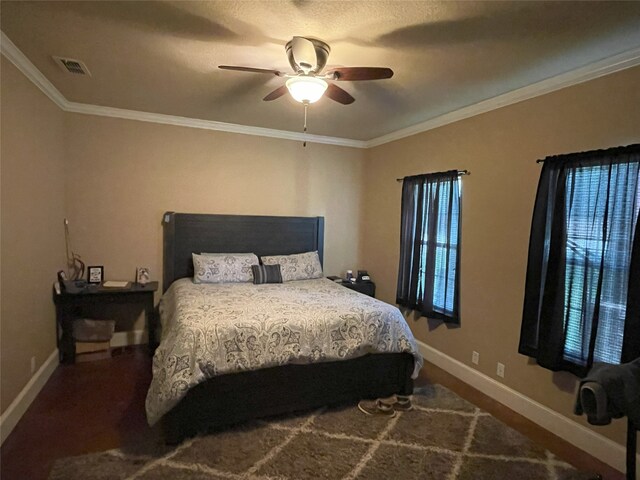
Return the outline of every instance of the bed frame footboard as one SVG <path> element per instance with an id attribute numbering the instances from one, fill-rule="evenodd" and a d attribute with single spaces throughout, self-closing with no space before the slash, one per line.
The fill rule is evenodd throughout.
<path id="1" fill-rule="evenodd" d="M 413 390 L 412 374 L 414 365 L 413 355 L 406 353 L 389 353 L 385 354 L 371 354 L 351 360 L 305 365 L 289 365 L 216 377 L 191 389 L 183 400 L 162 418 L 166 443 L 174 444 L 194 435 L 220 429 L 227 426 L 259 418 L 316 408 L 327 405 L 336 405 L 352 403 L 364 398 L 378 398 L 397 394 L 410 395 Z"/>

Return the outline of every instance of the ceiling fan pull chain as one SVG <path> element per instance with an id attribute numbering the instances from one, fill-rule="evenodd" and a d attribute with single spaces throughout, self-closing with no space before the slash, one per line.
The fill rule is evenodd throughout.
<path id="1" fill-rule="evenodd" d="M 304 124 L 303 133 L 305 133 L 306 135 L 307 129 L 307 111 L 309 103 L 308 102 L 304 102 Z M 303 147 L 306 147 L 306 139 L 303 143 Z"/>

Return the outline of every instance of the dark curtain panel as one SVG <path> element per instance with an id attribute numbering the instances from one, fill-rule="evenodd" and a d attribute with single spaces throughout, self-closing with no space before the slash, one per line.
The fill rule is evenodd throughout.
<path id="1" fill-rule="evenodd" d="M 546 158 L 538 187 L 531 229 L 523 315 L 519 352 L 535 358 L 540 365 L 551 370 L 566 370 L 583 377 L 595 361 L 618 364 L 640 357 L 640 236 L 638 232 L 638 214 L 640 207 L 640 144 L 627 147 Z"/>
<path id="2" fill-rule="evenodd" d="M 459 278 L 460 238 L 460 197 L 459 178 L 457 170 L 447 172 L 407 177 L 403 181 L 399 270 L 396 303 L 420 311 L 423 316 L 440 319 L 446 322 L 459 324 Z"/>

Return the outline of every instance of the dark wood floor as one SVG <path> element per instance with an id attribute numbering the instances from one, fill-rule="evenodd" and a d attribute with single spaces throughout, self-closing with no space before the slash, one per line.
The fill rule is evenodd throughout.
<path id="1" fill-rule="evenodd" d="M 158 435 L 148 427 L 144 412 L 144 401 L 151 378 L 151 360 L 144 348 L 131 348 L 127 350 L 117 349 L 112 359 L 71 365 L 60 365 L 0 449 L 1 466 L 0 473 L 2 480 L 46 480 L 54 461 L 59 458 L 106 450 L 138 441 L 148 440 L 149 435 Z"/>
<path id="2" fill-rule="evenodd" d="M 117 351 L 113 359 L 59 367 L 0 449 L 0 475 L 3 480 L 46 480 L 54 461 L 59 458 L 99 451 L 156 439 L 160 432 L 147 426 L 144 410 L 144 402 L 150 379 L 151 360 L 142 347 Z M 546 447 L 556 455 L 583 470 L 601 473 L 605 480 L 625 480 L 623 475 L 474 389 L 437 367 L 427 364 L 416 384 L 440 383 Z"/>

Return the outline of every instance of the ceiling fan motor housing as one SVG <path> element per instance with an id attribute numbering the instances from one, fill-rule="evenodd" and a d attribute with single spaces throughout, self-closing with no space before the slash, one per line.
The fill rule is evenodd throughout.
<path id="1" fill-rule="evenodd" d="M 326 65 L 330 51 L 330 48 L 328 44 L 320 40 L 308 37 L 304 37 L 313 44 L 316 56 L 316 61 L 315 65 L 308 64 L 307 62 L 296 62 L 292 46 L 293 46 L 294 40 L 290 40 L 285 46 L 286 53 L 291 66 L 296 73 L 303 73 L 306 71 L 310 74 L 318 74 Z"/>
<path id="2" fill-rule="evenodd" d="M 253 73 L 274 75 L 288 78 L 285 85 L 281 85 L 263 98 L 264 102 L 275 100 L 289 92 L 294 99 L 306 105 L 315 102 L 325 95 L 330 99 L 343 105 L 348 105 L 356 101 L 349 93 L 334 83 L 341 81 L 359 81 L 387 79 L 393 77 L 393 71 L 387 67 L 332 67 L 324 74 L 320 74 L 326 65 L 331 50 L 328 44 L 321 40 L 315 38 L 295 36 L 285 46 L 287 58 L 296 75 L 287 74 L 278 70 L 245 66 L 219 65 L 220 69 Z"/>

